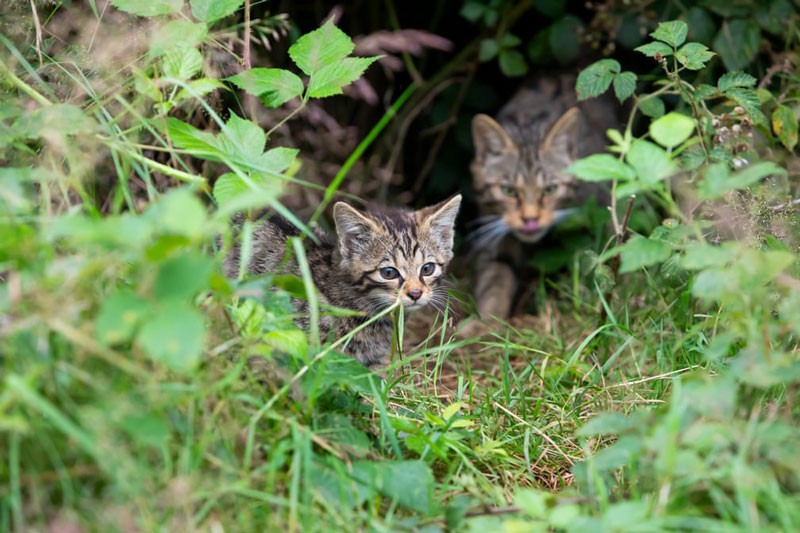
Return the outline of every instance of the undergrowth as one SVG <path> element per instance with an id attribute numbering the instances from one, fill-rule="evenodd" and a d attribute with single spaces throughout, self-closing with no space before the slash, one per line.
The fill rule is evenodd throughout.
<path id="1" fill-rule="evenodd" d="M 577 255 L 568 271 L 543 282 L 538 316 L 521 316 L 482 339 L 458 340 L 451 334 L 452 309 L 417 329 L 413 316 L 397 320 L 400 336 L 410 338 L 384 375 L 373 374 L 339 351 L 349 338 L 326 340 L 294 326 L 292 298 L 308 298 L 314 324 L 320 312 L 309 276 L 225 279 L 220 260 L 235 238 L 249 251 L 254 216 L 260 211 L 280 212 L 312 238 L 307 226 L 280 202 L 288 185 L 316 189 L 323 199 L 307 224 L 324 223 L 324 210 L 350 171 L 409 99 L 420 98 L 415 83 L 388 104 L 382 117 L 326 187 L 304 179 L 297 149 L 275 143 L 278 130 L 315 100 L 340 94 L 378 58 L 353 56 L 353 42 L 330 20 L 293 41 L 290 68 L 244 68 L 230 76 L 219 76 L 219 54 L 236 54 L 224 44 L 244 0 L 113 1 L 89 20 L 140 36 L 122 48 L 98 45 L 88 60 L 64 49 L 60 56 L 47 54 L 54 42 L 16 42 L 1 34 L 2 104 L 0 105 L 0 530 L 532 531 L 531 530 L 796 530 L 799 524 L 800 446 L 795 404 L 800 365 L 800 263 L 798 263 L 797 180 L 784 169 L 797 142 L 796 84 L 771 93 L 746 72 L 731 71 L 700 83 L 692 74 L 710 72 L 715 53 L 688 36 L 681 20 L 661 23 L 638 50 L 653 60 L 659 76 L 639 76 L 604 58 L 583 71 L 576 87 L 582 99 L 613 90 L 620 100 L 631 99 L 631 120 L 610 135 L 610 151 L 575 162 L 570 171 L 583 180 L 607 181 L 613 192 L 612 234 L 604 247 Z M 505 69 L 520 68 L 514 42 L 498 37 L 496 54 Z M 468 2 L 476 19 L 488 17 L 501 4 Z M 235 237 L 228 220 L 237 213 L 245 220 Z M 292 242 L 292 251 L 304 267 L 302 238 Z M 247 114 L 281 117 L 270 124 Z M 284 105 L 284 115 L 262 115 Z"/>

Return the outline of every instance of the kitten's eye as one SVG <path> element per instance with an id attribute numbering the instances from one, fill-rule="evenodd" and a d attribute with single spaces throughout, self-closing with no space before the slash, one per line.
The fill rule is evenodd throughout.
<path id="1" fill-rule="evenodd" d="M 422 266 L 420 271 L 421 275 L 425 276 L 429 276 L 433 274 L 435 270 L 435 263 L 431 262 L 427 263 Z"/>
<path id="2" fill-rule="evenodd" d="M 399 277 L 399 272 L 396 268 L 392 267 L 384 267 L 379 269 L 379 273 L 384 279 L 389 280 L 395 279 Z"/>
<path id="3" fill-rule="evenodd" d="M 558 188 L 557 184 L 549 183 L 551 184 L 548 184 L 544 187 L 543 192 L 546 195 L 550 195 L 554 193 L 555 193 Z"/>
<path id="4" fill-rule="evenodd" d="M 513 197 L 511 196 L 516 196 L 517 191 L 514 187 L 506 185 L 501 185 L 500 188 L 501 193 L 506 196 Z"/>

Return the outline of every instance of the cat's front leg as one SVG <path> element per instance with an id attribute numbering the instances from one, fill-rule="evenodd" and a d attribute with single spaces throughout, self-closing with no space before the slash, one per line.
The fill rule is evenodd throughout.
<path id="1" fill-rule="evenodd" d="M 476 281 L 476 299 L 480 320 L 473 319 L 466 322 L 459 328 L 458 337 L 465 338 L 479 336 L 497 328 L 499 322 L 507 319 L 510 315 L 514 298 L 518 285 L 517 277 L 509 264 L 498 261 L 490 261 L 481 268 Z"/>

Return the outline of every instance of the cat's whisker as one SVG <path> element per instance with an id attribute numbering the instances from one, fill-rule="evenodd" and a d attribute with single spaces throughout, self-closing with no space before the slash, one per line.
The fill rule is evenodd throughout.
<path id="1" fill-rule="evenodd" d="M 467 227 L 475 227 L 484 225 L 488 223 L 494 222 L 502 218 L 502 215 L 484 215 L 477 218 L 467 223 Z"/>
<path id="2" fill-rule="evenodd" d="M 570 216 L 580 210 L 576 207 L 571 207 L 573 208 L 568 208 L 556 210 L 554 214 L 554 221 L 552 225 L 558 224 Z"/>

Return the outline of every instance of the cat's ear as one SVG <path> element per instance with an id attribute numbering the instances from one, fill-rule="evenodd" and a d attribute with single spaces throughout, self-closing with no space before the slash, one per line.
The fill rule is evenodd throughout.
<path id="1" fill-rule="evenodd" d="M 571 164 L 577 157 L 577 140 L 581 123 L 583 119 L 581 111 L 576 107 L 572 107 L 559 118 L 551 127 L 547 133 L 539 148 L 539 153 L 553 163 L 563 166 L 565 168 Z"/>
<path id="2" fill-rule="evenodd" d="M 435 205 L 427 207 L 417 211 L 417 222 L 422 232 L 426 233 L 429 237 L 437 240 L 441 246 L 447 250 L 451 250 L 453 245 L 454 229 L 455 222 L 460 206 L 462 198 L 460 194 L 450 199 Z"/>
<path id="3" fill-rule="evenodd" d="M 333 214 L 338 240 L 339 250 L 343 258 L 349 258 L 363 250 L 371 240 L 370 238 L 378 229 L 375 221 L 366 214 L 359 211 L 347 204 L 342 202 L 338 202 L 334 205 Z"/>
<path id="4" fill-rule="evenodd" d="M 488 157 L 494 155 L 500 155 L 515 150 L 515 144 L 506 131 L 492 118 L 484 114 L 477 114 L 472 121 L 472 135 L 475 148 L 476 158 L 479 161 L 483 161 Z"/>

